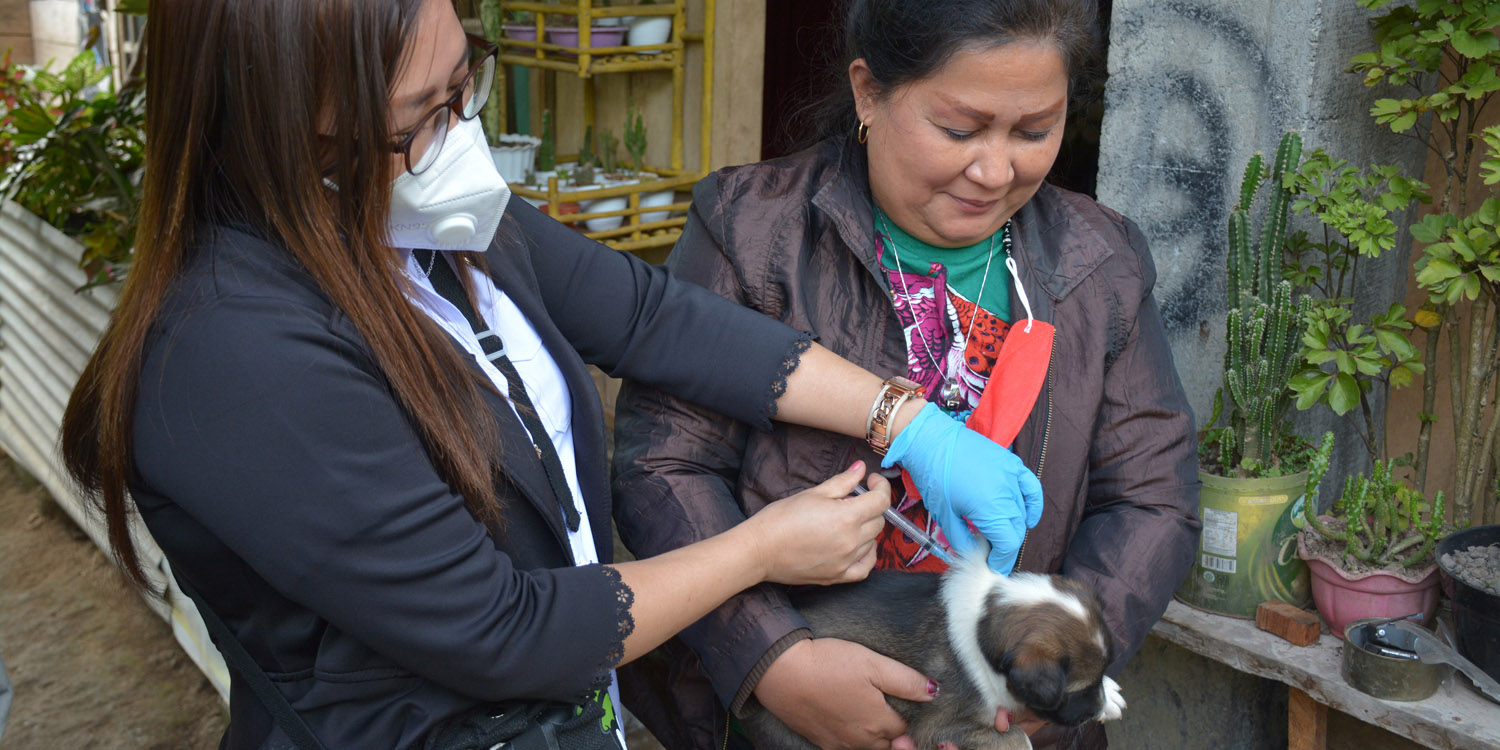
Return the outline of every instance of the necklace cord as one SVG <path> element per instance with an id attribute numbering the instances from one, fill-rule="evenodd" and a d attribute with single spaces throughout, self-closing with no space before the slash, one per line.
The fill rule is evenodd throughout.
<path id="1" fill-rule="evenodd" d="M 1015 264 L 1010 252 L 1009 219 L 998 231 L 992 234 L 985 267 L 968 328 L 960 344 L 960 353 L 966 352 L 981 307 L 984 292 L 995 252 L 996 237 L 1002 237 L 1006 252 L 1006 264 L 1016 282 L 1017 288 L 1029 318 L 1025 331 L 1031 330 L 1030 307 L 1024 291 L 1021 287 Z M 883 234 L 890 246 L 896 266 L 896 274 L 901 283 L 903 293 L 909 301 L 911 296 L 900 261 L 898 248 L 884 213 L 877 209 L 876 215 L 884 230 Z M 913 328 L 923 342 L 926 355 L 940 374 L 945 384 L 951 379 L 956 380 L 956 373 L 949 373 L 950 368 L 939 363 L 932 351 L 932 345 L 918 325 Z"/>

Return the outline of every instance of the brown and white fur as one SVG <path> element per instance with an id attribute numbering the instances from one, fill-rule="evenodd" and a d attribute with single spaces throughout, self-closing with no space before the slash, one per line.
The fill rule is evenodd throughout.
<path id="1" fill-rule="evenodd" d="M 851 640 L 908 665 L 941 684 L 939 696 L 927 704 L 886 697 L 905 722 L 918 750 L 931 750 L 948 741 L 962 750 L 1022 750 L 1032 747 L 1027 735 L 1016 727 L 1001 735 L 994 730 L 996 710 L 1002 707 L 1023 716 L 1028 712 L 1050 722 L 1067 725 L 1119 718 L 1126 704 L 1116 683 L 1103 672 L 1112 659 L 1112 644 L 1097 597 L 1083 585 L 1060 576 L 1018 573 L 1005 578 L 980 563 L 960 562 L 944 575 L 876 570 L 867 580 L 849 585 L 795 590 L 791 599 L 816 636 Z M 747 704 L 743 724 L 758 750 L 813 750 L 813 746 L 753 700 Z"/>

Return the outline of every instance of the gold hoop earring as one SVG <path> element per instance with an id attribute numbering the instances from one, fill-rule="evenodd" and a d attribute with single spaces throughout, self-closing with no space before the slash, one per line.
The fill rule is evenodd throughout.
<path id="1" fill-rule="evenodd" d="M 857 139 L 860 144 L 867 144 L 869 128 L 862 120 L 857 127 Z"/>

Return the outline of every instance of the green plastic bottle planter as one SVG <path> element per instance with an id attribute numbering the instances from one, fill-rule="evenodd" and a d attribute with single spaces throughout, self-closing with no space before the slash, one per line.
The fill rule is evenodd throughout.
<path id="1" fill-rule="evenodd" d="M 1201 489 L 1199 514 L 1204 524 L 1198 554 L 1188 579 L 1176 593 L 1178 599 L 1196 608 L 1233 617 L 1253 618 L 1258 605 L 1264 601 L 1281 601 L 1305 608 L 1311 601 L 1309 578 L 1306 564 L 1296 556 L 1296 535 L 1302 526 L 1301 507 L 1307 472 L 1282 477 L 1258 479 L 1227 478 L 1200 472 Z"/>

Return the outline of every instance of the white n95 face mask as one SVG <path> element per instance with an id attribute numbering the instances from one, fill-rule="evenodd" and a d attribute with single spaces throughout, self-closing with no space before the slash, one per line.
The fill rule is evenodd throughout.
<path id="1" fill-rule="evenodd" d="M 389 225 L 390 241 L 393 247 L 451 250 L 485 251 L 492 240 L 510 196 L 508 187 L 495 168 L 477 117 L 450 126 L 435 162 L 420 174 L 403 173 L 393 181 Z"/>

